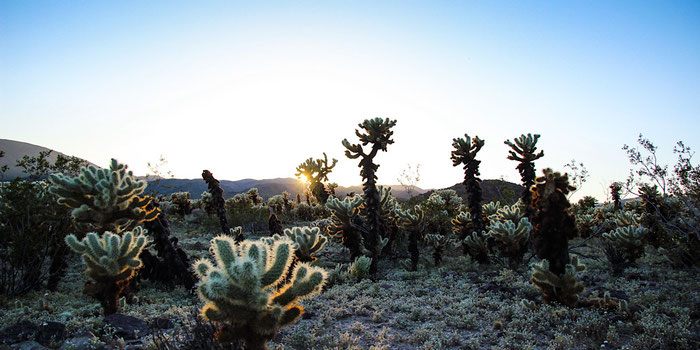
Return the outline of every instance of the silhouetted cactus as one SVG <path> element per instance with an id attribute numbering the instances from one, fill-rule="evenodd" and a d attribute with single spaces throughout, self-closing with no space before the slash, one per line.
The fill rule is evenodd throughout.
<path id="1" fill-rule="evenodd" d="M 413 206 L 413 213 L 408 210 L 395 209 L 396 216 L 398 217 L 398 223 L 404 230 L 408 231 L 408 247 L 411 263 L 411 271 L 417 271 L 419 259 L 419 255 L 418 242 L 422 237 L 424 229 L 423 216 L 423 212 L 419 206 Z"/>
<path id="2" fill-rule="evenodd" d="M 610 185 L 611 192 L 611 196 L 614 204 L 614 207 L 616 211 L 622 209 L 621 200 L 621 191 L 622 187 L 619 183 L 615 182 Z"/>
<path id="3" fill-rule="evenodd" d="M 110 231 L 119 233 L 133 228 L 141 222 L 153 220 L 159 215 L 160 211 L 157 207 L 146 208 L 152 199 L 140 196 L 147 185 L 145 181 L 136 181 L 131 171 L 127 171 L 127 166 L 112 158 L 109 169 L 99 169 L 91 165 L 80 169 L 81 173 L 78 177 L 74 177 L 61 174 L 50 174 L 51 186 L 48 191 L 58 197 L 58 203 L 73 209 L 71 214 L 78 223 L 93 225 L 98 232 Z"/>
<path id="4" fill-rule="evenodd" d="M 323 153 L 324 159 L 317 159 L 309 158 L 298 166 L 296 176 L 300 176 L 303 175 L 309 182 L 309 188 L 320 204 L 324 205 L 328 199 L 329 193 L 325 188 L 323 182 L 328 180 L 328 175 L 336 165 L 338 159 L 332 159 L 332 164 L 328 166 L 328 159 L 326 153 Z"/>
<path id="5" fill-rule="evenodd" d="M 575 188 L 569 185 L 567 174 L 562 175 L 548 168 L 543 170 L 544 175 L 536 179 L 536 184 L 531 187 L 533 207 L 537 210 L 531 221 L 534 225 L 533 247 L 538 258 L 548 260 L 551 271 L 558 275 L 562 275 L 565 271 L 565 266 L 569 263 L 568 240 L 575 237 L 577 233 L 575 219 L 569 212 L 570 205 L 566 195 Z"/>
<path id="6" fill-rule="evenodd" d="M 223 195 L 223 190 L 220 185 L 220 183 L 213 175 L 210 171 L 204 170 L 202 174 L 203 179 L 207 184 L 209 192 L 212 197 L 213 206 L 219 219 L 222 232 L 224 234 L 228 233 L 229 229 L 229 225 L 226 216 L 225 205 L 225 201 Z"/>
<path id="7" fill-rule="evenodd" d="M 192 204 L 190 200 L 190 192 L 176 192 L 171 194 L 171 202 L 175 207 L 175 211 L 178 216 L 183 217 L 192 213 L 193 208 Z"/>
<path id="8" fill-rule="evenodd" d="M 98 300 L 102 305 L 105 315 L 109 315 L 119 311 L 119 296 L 134 275 L 135 271 L 143 265 L 138 257 L 148 241 L 142 233 L 141 227 L 137 227 L 132 231 L 126 232 L 121 236 L 106 231 L 101 237 L 96 233 L 91 232 L 80 242 L 73 234 L 66 236 L 65 241 L 69 248 L 80 254 L 87 267 L 85 274 L 92 282 L 85 285 L 84 293 L 89 295 Z"/>
<path id="9" fill-rule="evenodd" d="M 382 249 L 381 241 L 385 234 L 385 225 L 381 219 L 381 198 L 376 186 L 376 172 L 379 166 L 373 162 L 374 158 L 380 150 L 386 151 L 388 145 L 394 142 L 391 138 L 393 134 L 392 127 L 396 125 L 396 120 L 376 118 L 365 121 L 358 126 L 365 131 L 361 132 L 356 129 L 355 133 L 360 140 L 361 144 L 350 144 L 346 138 L 342 142 L 343 146 L 347 149 L 345 153 L 348 158 L 353 159 L 361 158 L 359 165 L 362 169 L 360 173 L 364 181 L 363 187 L 366 210 L 367 226 L 368 235 L 365 239 L 365 247 L 370 247 L 369 251 L 372 262 L 369 273 L 376 274 L 378 259 Z M 363 147 L 371 143 L 372 145 L 369 153 L 365 153 Z"/>
<path id="10" fill-rule="evenodd" d="M 292 323 L 303 313 L 303 309 L 297 302 L 320 292 L 327 277 L 325 270 L 300 262 L 293 271 L 290 281 L 277 289 L 276 287 L 283 279 L 291 264 L 294 251 L 294 243 L 287 239 L 278 240 L 271 245 L 258 241 L 246 240 L 238 244 L 229 236 L 221 235 L 212 240 L 211 249 L 216 265 L 207 259 L 199 259 L 193 266 L 201 281 L 198 287 L 199 296 L 206 304 L 201 311 L 204 318 L 221 325 L 216 337 L 222 344 L 240 340 L 244 341 L 247 349 L 267 349 L 267 341 L 273 339 L 279 329 Z"/>
<path id="11" fill-rule="evenodd" d="M 544 155 L 543 151 L 536 153 L 537 149 L 536 144 L 540 136 L 539 134 L 529 134 L 518 137 L 512 141 L 506 140 L 504 143 L 512 148 L 509 152 L 508 159 L 520 162 L 520 164 L 516 167 L 520 174 L 524 187 L 521 198 L 525 207 L 525 216 L 531 219 L 533 212 L 531 205 L 531 200 L 530 187 L 535 184 L 535 172 L 534 161 L 540 158 Z"/>
<path id="12" fill-rule="evenodd" d="M 282 234 L 283 230 L 281 222 L 277 216 L 273 207 L 269 207 L 269 212 L 270 212 L 268 220 L 268 227 L 270 234 L 271 235 L 278 234 Z"/>
<path id="13" fill-rule="evenodd" d="M 450 249 L 458 245 L 458 240 L 454 236 L 450 235 L 434 234 L 426 234 L 424 239 L 427 245 L 433 248 L 433 257 L 435 265 L 438 266 L 442 263 L 442 256 L 445 250 L 446 249 Z"/>
<path id="14" fill-rule="evenodd" d="M 485 142 L 477 136 L 472 139 L 469 135 L 465 134 L 465 138 L 454 138 L 452 146 L 456 149 L 450 153 L 453 162 L 453 166 L 463 165 L 465 176 L 463 183 L 466 189 L 468 196 L 467 207 L 468 205 L 471 221 L 471 229 L 478 234 L 484 231 L 486 226 L 482 214 L 482 193 L 479 176 L 479 167 L 480 161 L 475 158 L 480 149 L 484 146 Z M 468 249 L 465 245 L 464 250 L 465 255 L 469 253 Z"/>

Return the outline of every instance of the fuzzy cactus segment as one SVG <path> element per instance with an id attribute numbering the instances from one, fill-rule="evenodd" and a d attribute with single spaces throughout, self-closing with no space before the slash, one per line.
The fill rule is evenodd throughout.
<path id="1" fill-rule="evenodd" d="M 119 296 L 130 280 L 134 275 L 136 270 L 143 265 L 138 256 L 148 243 L 141 227 L 137 227 L 132 231 L 127 232 L 120 236 L 106 231 L 101 237 L 94 233 L 88 233 L 82 241 L 78 241 L 75 235 L 68 235 L 65 239 L 67 246 L 77 253 L 82 254 L 82 259 L 87 266 L 85 273 L 92 282 L 86 284 L 85 292 L 99 300 L 103 307 L 106 315 L 118 312 L 119 306 L 118 302 Z"/>
<path id="2" fill-rule="evenodd" d="M 312 262 L 318 259 L 314 256 L 320 251 L 327 241 L 327 238 L 320 233 L 320 229 L 317 227 L 309 228 L 311 227 L 294 227 L 293 229 L 284 229 L 284 235 L 289 239 L 295 243 L 295 254 L 299 261 L 304 262 Z"/>
<path id="3" fill-rule="evenodd" d="M 231 237 L 222 235 L 214 238 L 211 244 L 211 251 L 214 256 L 215 262 L 204 259 L 197 260 L 193 266 L 197 275 L 201 280 L 198 287 L 199 296 L 206 304 L 200 312 L 207 319 L 222 325 L 216 337 L 221 341 L 240 340 L 244 341 L 248 349 L 266 349 L 266 342 L 272 339 L 279 329 L 295 321 L 303 313 L 303 308 L 295 303 L 300 300 L 319 293 L 327 277 L 325 270 L 303 263 L 297 264 L 288 282 L 280 285 L 292 263 L 295 243 L 288 239 L 281 237 L 267 242 L 246 240 L 238 244 Z"/>
<path id="4" fill-rule="evenodd" d="M 330 198 L 325 206 L 331 211 L 331 225 L 328 226 L 328 233 L 332 236 L 340 234 L 342 238 L 342 244 L 350 250 L 351 256 L 354 260 L 362 254 L 362 250 L 363 240 L 362 235 L 356 223 L 358 221 L 359 209 L 363 202 L 360 196 L 348 197 L 342 200 L 335 198 Z"/>
<path id="5" fill-rule="evenodd" d="M 531 282 L 542 291 L 544 301 L 548 302 L 557 301 L 567 306 L 575 306 L 579 296 L 585 289 L 584 285 L 577 281 L 576 277 L 577 273 L 585 270 L 585 265 L 578 263 L 578 257 L 571 257 L 571 263 L 566 265 L 564 274 L 558 275 L 550 271 L 549 261 L 543 260 L 539 263 L 534 265 L 534 271 L 531 277 Z"/>
<path id="6" fill-rule="evenodd" d="M 73 208 L 72 215 L 78 222 L 94 225 L 99 232 L 109 231 L 117 233 L 131 229 L 141 222 L 155 219 L 160 213 L 159 209 L 154 207 L 147 209 L 150 199 L 140 196 L 147 185 L 145 181 L 139 181 L 134 178 L 132 172 L 127 170 L 127 166 L 112 158 L 109 169 L 99 169 L 92 165 L 81 168 L 81 173 L 78 177 L 74 177 L 61 174 L 50 174 L 51 187 L 48 191 L 58 197 L 58 203 Z"/>
<path id="7" fill-rule="evenodd" d="M 644 236 L 648 234 L 649 230 L 641 226 L 629 225 L 631 226 L 619 227 L 612 231 L 602 234 L 602 237 L 610 241 L 614 248 L 619 250 L 625 260 L 633 263 L 644 254 L 644 244 L 643 240 Z"/>
<path id="8" fill-rule="evenodd" d="M 490 225 L 488 234 L 493 240 L 503 256 L 508 259 L 511 266 L 515 267 L 521 262 L 524 254 L 527 250 L 528 243 L 533 227 L 527 218 L 523 217 L 516 223 L 512 221 L 495 222 Z"/>

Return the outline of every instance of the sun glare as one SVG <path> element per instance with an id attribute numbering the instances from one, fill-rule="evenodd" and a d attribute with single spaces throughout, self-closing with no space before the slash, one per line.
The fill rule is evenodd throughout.
<path id="1" fill-rule="evenodd" d="M 308 184 L 309 182 L 308 178 L 303 174 L 302 174 L 298 176 L 299 181 L 305 184 Z"/>

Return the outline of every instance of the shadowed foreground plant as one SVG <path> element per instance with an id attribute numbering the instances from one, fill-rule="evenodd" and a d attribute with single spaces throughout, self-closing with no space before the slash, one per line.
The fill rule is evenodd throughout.
<path id="1" fill-rule="evenodd" d="M 72 250 L 82 255 L 82 259 L 87 266 L 85 274 L 93 282 L 87 282 L 83 291 L 100 302 L 104 310 L 105 315 L 110 315 L 119 311 L 119 296 L 134 275 L 135 271 L 143 265 L 138 257 L 148 241 L 142 233 L 141 227 L 137 227 L 134 231 L 130 231 L 121 236 L 106 231 L 101 237 L 94 233 L 90 233 L 80 242 L 73 234 L 66 236 L 65 242 Z"/>
<path id="2" fill-rule="evenodd" d="M 327 277 L 325 270 L 300 262 L 293 271 L 289 282 L 275 288 L 284 278 L 291 264 L 294 251 L 294 243 L 286 238 L 278 240 L 269 245 L 261 241 L 245 240 L 237 245 L 231 237 L 221 235 L 212 240 L 211 249 L 216 265 L 207 259 L 199 259 L 193 266 L 201 281 L 198 287 L 199 297 L 207 303 L 201 310 L 203 317 L 221 326 L 216 335 L 218 341 L 225 343 L 242 340 L 248 349 L 267 349 L 267 341 L 273 339 L 279 329 L 292 323 L 303 313 L 303 308 L 295 302 L 320 292 Z"/>
<path id="3" fill-rule="evenodd" d="M 548 260 L 543 260 L 539 263 L 534 265 L 534 273 L 532 274 L 531 281 L 535 286 L 539 288 L 543 295 L 543 301 L 548 302 L 557 301 L 567 306 L 575 306 L 579 296 L 585 289 L 584 285 L 580 283 L 576 280 L 576 273 L 585 270 L 585 265 L 579 264 L 577 257 L 571 257 L 571 263 L 565 266 L 565 272 L 561 275 L 553 273 L 550 269 Z"/>

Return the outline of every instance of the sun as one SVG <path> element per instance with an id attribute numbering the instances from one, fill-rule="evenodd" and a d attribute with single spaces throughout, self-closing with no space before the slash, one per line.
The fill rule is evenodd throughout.
<path id="1" fill-rule="evenodd" d="M 300 174 L 298 177 L 299 181 L 306 184 L 309 183 L 309 179 L 303 174 Z"/>

